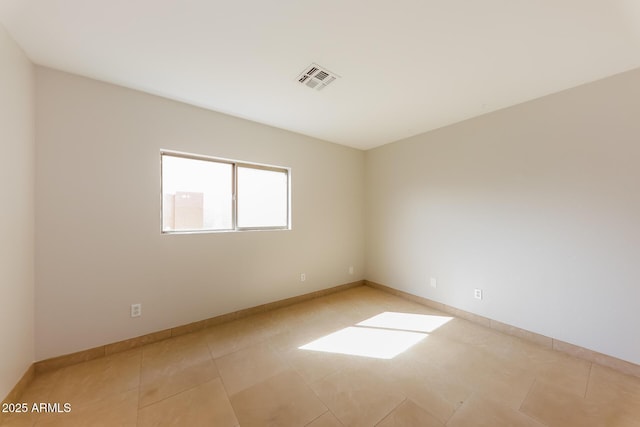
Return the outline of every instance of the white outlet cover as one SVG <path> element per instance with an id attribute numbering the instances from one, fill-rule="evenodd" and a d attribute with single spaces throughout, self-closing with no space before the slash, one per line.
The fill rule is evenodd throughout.
<path id="1" fill-rule="evenodd" d="M 140 317 L 141 315 L 141 304 L 132 304 L 131 307 L 131 317 Z"/>
<path id="2" fill-rule="evenodd" d="M 437 288 L 437 282 L 436 278 L 432 277 L 430 279 L 430 286 L 433 288 Z"/>
<path id="3" fill-rule="evenodd" d="M 474 297 L 477 299 L 482 300 L 483 296 L 482 294 L 482 290 L 480 289 L 475 289 L 474 292 Z"/>
<path id="4" fill-rule="evenodd" d="M 354 267 L 352 266 L 350 266 L 348 270 L 349 274 L 354 274 Z"/>
<path id="5" fill-rule="evenodd" d="M 300 276 L 300 281 L 302 282 L 306 281 L 306 275 L 307 274 L 303 273 Z"/>

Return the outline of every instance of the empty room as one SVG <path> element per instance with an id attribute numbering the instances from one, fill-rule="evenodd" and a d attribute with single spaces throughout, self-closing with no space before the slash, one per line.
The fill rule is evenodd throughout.
<path id="1" fill-rule="evenodd" d="M 0 0 L 0 326 L 0 426 L 311 426 L 421 426 L 640 427 L 640 6 L 634 0 L 561 0 L 553 2 L 399 0 L 395 2 L 349 0 L 308 3 L 296 1 L 144 0 Z"/>

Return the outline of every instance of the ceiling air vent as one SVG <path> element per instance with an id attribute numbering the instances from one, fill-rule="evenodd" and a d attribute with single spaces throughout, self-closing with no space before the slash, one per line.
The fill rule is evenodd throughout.
<path id="1" fill-rule="evenodd" d="M 339 77 L 339 76 L 314 63 L 313 63 L 303 71 L 297 78 L 298 82 L 316 90 L 321 90 L 323 89 Z"/>

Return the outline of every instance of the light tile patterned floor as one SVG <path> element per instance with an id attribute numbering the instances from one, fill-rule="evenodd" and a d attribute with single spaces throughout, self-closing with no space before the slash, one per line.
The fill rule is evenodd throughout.
<path id="1" fill-rule="evenodd" d="M 452 426 L 519 426 L 640 427 L 640 380 L 456 318 L 427 333 L 423 325 L 445 314 L 368 287 L 361 287 L 247 318 L 41 375 L 28 387 L 22 402 L 71 402 L 72 412 L 56 414 L 36 413 L 11 415 L 2 426 L 144 426 L 244 426 L 382 426 Z M 422 333 L 419 342 L 390 360 L 298 349 L 312 341 L 347 327 L 364 328 L 356 324 L 384 312 L 415 314 L 422 326 L 376 323 L 375 330 Z M 394 336 L 372 344 L 388 351 Z"/>

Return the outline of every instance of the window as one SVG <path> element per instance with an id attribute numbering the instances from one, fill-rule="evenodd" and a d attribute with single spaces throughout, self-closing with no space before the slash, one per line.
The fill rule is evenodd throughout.
<path id="1" fill-rule="evenodd" d="M 288 223 L 288 170 L 265 168 L 260 168 L 242 165 L 237 165 L 237 223 L 239 228 L 287 227 Z"/>
<path id="2" fill-rule="evenodd" d="M 162 229 L 163 233 L 206 231 L 231 231 L 273 229 L 290 229 L 290 170 L 286 168 L 246 163 L 187 154 L 162 151 L 161 156 L 162 190 Z"/>

